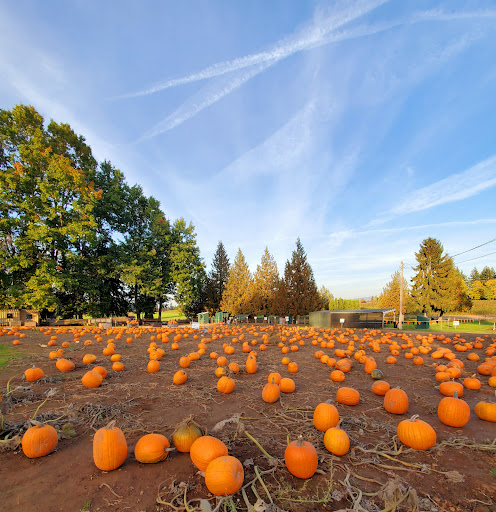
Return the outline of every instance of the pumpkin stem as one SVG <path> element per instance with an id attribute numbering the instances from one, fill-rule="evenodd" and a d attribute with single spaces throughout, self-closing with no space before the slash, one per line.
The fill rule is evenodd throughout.
<path id="1" fill-rule="evenodd" d="M 115 428 L 116 420 L 111 420 L 104 428 L 107 430 L 111 430 Z"/>
<path id="2" fill-rule="evenodd" d="M 458 399 L 458 391 L 455 391 L 452 396 L 454 398 Z"/>
<path id="3" fill-rule="evenodd" d="M 415 422 L 419 417 L 419 415 L 413 415 L 410 419 L 411 422 Z"/>

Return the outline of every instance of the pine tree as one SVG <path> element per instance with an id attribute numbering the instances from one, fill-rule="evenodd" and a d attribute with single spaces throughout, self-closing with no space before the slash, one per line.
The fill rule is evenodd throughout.
<path id="1" fill-rule="evenodd" d="M 275 312 L 274 309 L 275 299 L 278 288 L 279 278 L 277 264 L 273 257 L 269 252 L 267 247 L 266 247 L 260 263 L 258 266 L 251 283 L 251 294 L 252 314 L 267 316 Z"/>
<path id="2" fill-rule="evenodd" d="M 472 288 L 474 281 L 481 281 L 480 274 L 475 266 L 470 274 L 469 278 L 468 279 L 469 282 L 468 283 L 469 288 L 472 289 Z"/>
<path id="3" fill-rule="evenodd" d="M 484 284 L 489 280 L 494 278 L 494 270 L 490 268 L 486 265 L 481 272 L 480 275 L 480 281 Z"/>
<path id="4" fill-rule="evenodd" d="M 319 288 L 318 292 L 319 294 L 319 309 L 322 310 L 330 310 L 331 308 L 331 304 L 334 298 L 332 293 L 323 285 Z"/>
<path id="5" fill-rule="evenodd" d="M 220 308 L 224 311 L 234 315 L 245 313 L 251 309 L 251 299 L 250 294 L 252 277 L 247 263 L 241 249 L 238 250 L 235 260 L 229 271 L 229 276 L 222 297 Z"/>
<path id="6" fill-rule="evenodd" d="M 287 296 L 287 307 L 286 314 L 294 316 L 307 314 L 318 309 L 319 303 L 319 295 L 311 267 L 307 260 L 306 254 L 299 238 L 296 243 L 296 250 L 293 251 L 291 261 L 287 261 L 285 266 L 284 277 L 285 289 Z"/>
<path id="7" fill-rule="evenodd" d="M 414 269 L 416 273 L 412 280 L 412 296 L 416 304 L 424 314 L 438 313 L 441 317 L 446 312 L 450 310 L 455 292 L 455 279 L 456 275 L 452 259 L 447 255 L 443 253 L 443 247 L 438 239 L 428 238 L 421 243 L 419 252 L 415 254 L 418 264 Z"/>
<path id="8" fill-rule="evenodd" d="M 391 281 L 387 283 L 377 301 L 377 307 L 385 309 L 395 309 L 397 315 L 399 314 L 400 308 L 400 295 L 401 275 L 399 271 L 396 271 L 391 277 Z M 409 295 L 409 291 L 407 282 L 404 278 L 403 287 L 404 292 L 403 309 L 403 314 L 406 314 Z"/>
<path id="9" fill-rule="evenodd" d="M 230 262 L 223 244 L 220 240 L 213 258 L 211 270 L 207 278 L 206 293 L 207 306 L 210 313 L 213 314 L 219 311 L 223 293 L 229 277 L 229 272 Z"/>

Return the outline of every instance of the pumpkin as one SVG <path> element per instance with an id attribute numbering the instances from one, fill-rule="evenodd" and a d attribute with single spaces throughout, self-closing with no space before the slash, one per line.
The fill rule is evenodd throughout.
<path id="1" fill-rule="evenodd" d="M 445 396 L 451 397 L 453 396 L 455 392 L 457 392 L 459 397 L 463 396 L 463 385 L 457 382 L 451 381 L 447 381 L 449 382 L 442 382 L 439 387 L 439 392 Z"/>
<path id="2" fill-rule="evenodd" d="M 492 403 L 483 401 L 479 401 L 475 406 L 474 411 L 478 418 L 487 421 L 492 422 L 496 422 L 496 403 Z"/>
<path id="3" fill-rule="evenodd" d="M 331 380 L 334 382 L 343 382 L 345 379 L 345 373 L 340 370 L 333 370 L 330 375 Z"/>
<path id="4" fill-rule="evenodd" d="M 356 405 L 359 401 L 360 395 L 358 391 L 352 388 L 346 387 L 342 387 L 337 390 L 336 397 L 336 401 L 341 404 L 350 405 Z"/>
<path id="5" fill-rule="evenodd" d="M 291 442 L 286 448 L 284 456 L 286 466 L 292 475 L 302 479 L 308 479 L 314 475 L 318 465 L 318 456 L 315 448 L 310 442 L 303 441 L 302 436 L 300 436 L 298 440 Z"/>
<path id="6" fill-rule="evenodd" d="M 167 457 L 170 450 L 170 444 L 168 440 L 164 435 L 153 433 L 142 436 L 138 441 L 135 447 L 134 453 L 137 461 L 143 463 L 157 463 L 163 460 Z"/>
<path id="7" fill-rule="evenodd" d="M 287 365 L 289 373 L 297 373 L 298 371 L 298 367 L 296 362 L 291 362 Z"/>
<path id="8" fill-rule="evenodd" d="M 279 385 L 281 392 L 286 393 L 290 393 L 294 392 L 295 388 L 295 383 L 293 379 L 289 378 L 282 378 Z"/>
<path id="9" fill-rule="evenodd" d="M 349 437 L 345 431 L 338 427 L 329 428 L 325 433 L 324 438 L 324 445 L 327 450 L 331 453 L 335 455 L 340 456 L 345 455 L 349 451 L 350 443 Z"/>
<path id="10" fill-rule="evenodd" d="M 42 369 L 38 368 L 33 365 L 32 368 L 27 369 L 24 373 L 27 382 L 34 382 L 44 377 L 44 373 Z"/>
<path id="11" fill-rule="evenodd" d="M 373 393 L 379 396 L 383 396 L 390 390 L 390 386 L 388 382 L 381 380 L 377 380 L 379 381 L 374 382 L 371 389 Z"/>
<path id="12" fill-rule="evenodd" d="M 205 471 L 205 482 L 208 489 L 211 493 L 217 496 L 224 496 L 236 493 L 242 486 L 244 479 L 244 472 L 242 464 L 237 458 L 227 455 L 213 459 L 209 464 Z"/>
<path id="13" fill-rule="evenodd" d="M 96 357 L 94 354 L 86 354 L 83 358 L 82 362 L 86 365 L 91 364 L 95 362 L 97 358 Z"/>
<path id="14" fill-rule="evenodd" d="M 381 380 L 383 377 L 383 372 L 380 370 L 376 368 L 377 369 L 372 370 L 371 375 L 371 377 L 375 380 Z"/>
<path id="15" fill-rule="evenodd" d="M 279 385 L 281 380 L 281 376 L 280 374 L 276 372 L 273 372 L 269 374 L 268 379 L 268 383 L 272 383 L 273 382 L 277 385 Z"/>
<path id="16" fill-rule="evenodd" d="M 30 458 L 36 458 L 48 455 L 54 451 L 58 443 L 58 437 L 56 429 L 50 425 L 38 423 L 33 421 L 34 425 L 26 430 L 22 438 L 22 449 L 25 455 Z"/>
<path id="17" fill-rule="evenodd" d="M 401 421 L 398 425 L 397 430 L 397 434 L 400 441 L 408 447 L 418 450 L 425 450 L 435 445 L 437 438 L 436 433 L 430 424 L 424 421 L 419 419 L 417 415 L 411 417 L 412 418 Z"/>
<path id="18" fill-rule="evenodd" d="M 218 381 L 217 384 L 217 390 L 222 393 L 226 394 L 230 394 L 235 388 L 235 381 L 229 377 L 225 376 L 221 376 Z"/>
<path id="19" fill-rule="evenodd" d="M 160 363 L 155 358 L 154 360 L 150 360 L 147 365 L 147 371 L 150 373 L 156 373 L 159 371 L 160 367 Z"/>
<path id="20" fill-rule="evenodd" d="M 105 379 L 107 375 L 107 371 L 104 367 L 100 366 L 97 366 L 93 368 L 92 371 L 99 373 L 102 377 L 102 379 Z"/>
<path id="21" fill-rule="evenodd" d="M 334 427 L 338 424 L 339 420 L 339 413 L 335 406 L 328 402 L 324 402 L 317 405 L 314 410 L 313 419 L 313 423 L 316 429 L 322 432 L 326 432 L 329 428 Z"/>
<path id="22" fill-rule="evenodd" d="M 438 406 L 438 416 L 441 422 L 449 426 L 460 428 L 466 425 L 470 418 L 470 408 L 466 402 L 458 398 L 456 390 L 453 397 L 446 397 L 441 400 Z"/>
<path id="23" fill-rule="evenodd" d="M 117 361 L 112 364 L 112 369 L 117 372 L 120 372 L 124 370 L 124 364 L 122 363 L 123 362 Z"/>
<path id="24" fill-rule="evenodd" d="M 185 383 L 187 379 L 187 373 L 183 370 L 179 370 L 174 374 L 173 379 L 173 383 L 176 385 L 180 385 Z"/>
<path id="25" fill-rule="evenodd" d="M 176 449 L 180 452 L 186 453 L 190 452 L 190 448 L 195 440 L 203 435 L 203 431 L 199 425 L 193 421 L 192 416 L 182 421 L 176 428 L 172 436 L 172 441 Z"/>
<path id="26" fill-rule="evenodd" d="M 226 370 L 224 367 L 218 366 L 215 370 L 214 372 L 217 377 L 219 378 L 227 374 Z"/>
<path id="27" fill-rule="evenodd" d="M 211 436 L 201 436 L 194 441 L 190 449 L 190 456 L 193 463 L 200 471 L 205 471 L 211 461 L 218 457 L 224 456 L 228 456 L 228 450 L 226 445 L 221 440 Z"/>
<path id="28" fill-rule="evenodd" d="M 248 356 L 246 363 L 246 370 L 248 374 L 252 374 L 256 373 L 257 369 L 257 363 L 255 357 L 251 356 Z"/>
<path id="29" fill-rule="evenodd" d="M 366 360 L 364 367 L 364 369 L 365 373 L 370 374 L 377 368 L 377 364 L 374 358 L 370 357 Z"/>
<path id="30" fill-rule="evenodd" d="M 480 380 L 476 378 L 475 374 L 474 374 L 470 377 L 468 377 L 464 379 L 463 384 L 465 388 L 472 390 L 477 390 L 481 388 L 481 384 Z"/>
<path id="31" fill-rule="evenodd" d="M 81 380 L 83 385 L 88 388 L 96 388 L 100 386 L 102 382 L 103 378 L 101 374 L 92 370 L 87 372 L 83 375 L 83 376 Z"/>
<path id="32" fill-rule="evenodd" d="M 239 364 L 235 362 L 230 362 L 228 366 L 229 371 L 236 373 L 240 371 L 240 369 Z"/>
<path id="33" fill-rule="evenodd" d="M 384 397 L 384 408 L 389 412 L 395 414 L 403 414 L 407 412 L 409 404 L 407 395 L 404 391 L 399 388 L 393 388 L 388 391 Z"/>
<path id="34" fill-rule="evenodd" d="M 75 366 L 73 362 L 63 358 L 61 358 L 57 360 L 56 365 L 57 369 L 58 369 L 63 372 L 68 372 L 74 370 Z"/>
<path id="35" fill-rule="evenodd" d="M 124 462 L 127 456 L 128 449 L 125 437 L 121 429 L 115 426 L 115 421 L 111 421 L 108 425 L 100 429 L 95 433 L 93 441 L 93 457 L 95 465 L 101 470 L 106 471 L 110 471 L 119 468 Z"/>
<path id="36" fill-rule="evenodd" d="M 279 399 L 280 395 L 280 389 L 278 385 L 274 383 L 273 379 L 272 382 L 265 385 L 262 392 L 262 398 L 265 402 L 269 403 L 273 403 L 277 401 Z"/>

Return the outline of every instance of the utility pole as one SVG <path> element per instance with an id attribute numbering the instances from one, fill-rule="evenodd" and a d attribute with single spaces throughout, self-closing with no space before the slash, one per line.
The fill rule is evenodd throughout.
<path id="1" fill-rule="evenodd" d="M 404 321 L 403 312 L 403 292 L 404 294 L 403 285 L 403 261 L 401 261 L 401 267 L 400 288 L 400 304 L 399 319 L 398 328 L 402 330 L 403 319 Z"/>

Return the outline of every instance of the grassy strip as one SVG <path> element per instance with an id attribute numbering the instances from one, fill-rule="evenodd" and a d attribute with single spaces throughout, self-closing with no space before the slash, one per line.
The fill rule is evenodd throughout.
<path id="1" fill-rule="evenodd" d="M 0 368 L 7 365 L 12 359 L 18 355 L 15 350 L 11 347 L 7 345 L 0 344 Z"/>
<path id="2" fill-rule="evenodd" d="M 465 333 L 494 334 L 496 337 L 496 330 L 493 330 L 495 326 L 494 322 L 485 321 L 465 322 L 461 322 L 457 327 L 453 326 L 452 321 L 448 323 L 447 321 L 436 323 L 431 323 L 429 329 L 419 329 L 416 321 L 410 321 L 410 323 L 404 322 L 403 325 L 403 330 L 408 331 L 419 331 L 427 332 L 425 331 L 440 332 Z M 388 328 L 389 324 L 384 326 Z"/>

